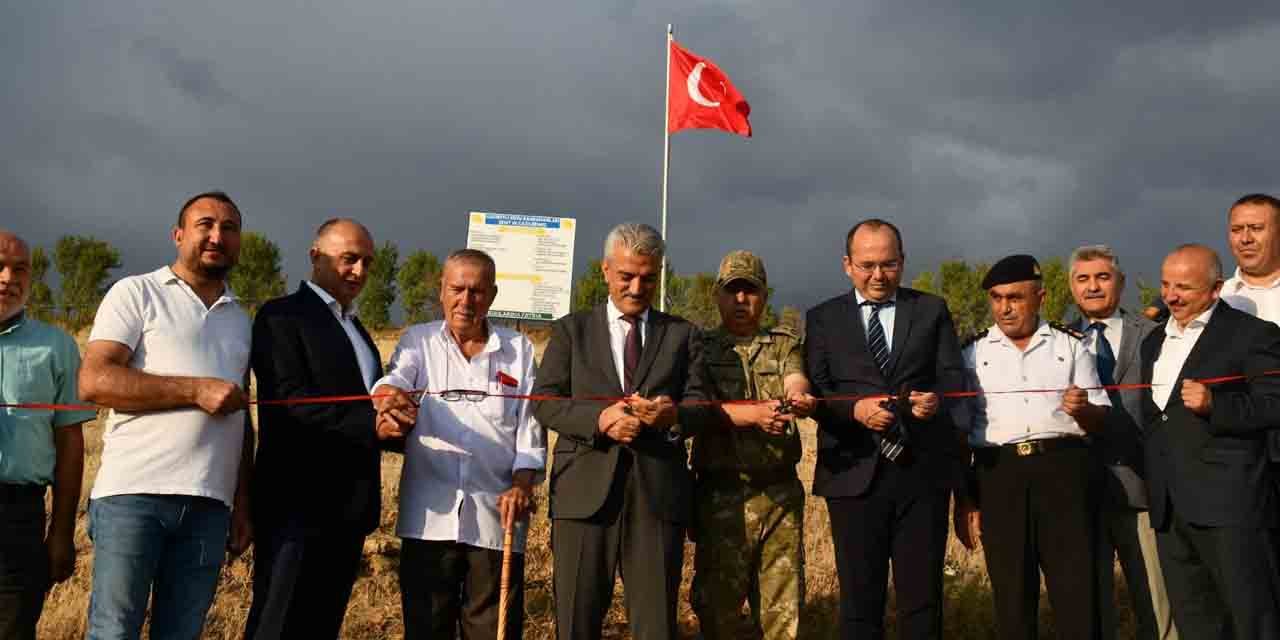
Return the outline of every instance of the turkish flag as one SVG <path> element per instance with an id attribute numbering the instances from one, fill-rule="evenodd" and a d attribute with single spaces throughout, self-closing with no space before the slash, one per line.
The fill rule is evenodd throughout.
<path id="1" fill-rule="evenodd" d="M 693 54 L 672 40 L 669 75 L 668 132 L 673 133 L 683 129 L 703 128 L 718 129 L 747 137 L 751 137 L 751 128 L 748 118 L 750 111 L 749 105 L 723 72 L 710 60 Z"/>

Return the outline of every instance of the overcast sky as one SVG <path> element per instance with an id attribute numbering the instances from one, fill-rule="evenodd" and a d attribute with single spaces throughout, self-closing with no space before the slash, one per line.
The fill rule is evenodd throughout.
<path id="1" fill-rule="evenodd" d="M 673 136 L 669 254 L 678 272 L 713 270 L 724 252 L 743 247 L 764 255 L 778 302 L 808 307 L 849 287 L 838 266 L 843 235 L 855 220 L 875 214 L 898 223 L 905 234 L 909 278 L 945 259 L 990 260 L 1012 252 L 1064 257 L 1077 244 L 1103 242 L 1117 247 L 1131 275 L 1157 280 L 1158 260 L 1176 242 L 1203 241 L 1225 253 L 1225 208 L 1241 193 L 1280 191 L 1275 152 L 1280 141 L 1280 3 L 1169 0 L 968 2 L 811 0 L 806 2 L 436 2 L 348 1 L 178 3 L 174 2 L 10 2 L 0 13 L 0 224 L 47 248 L 63 233 L 94 234 L 121 249 L 124 276 L 172 261 L 169 227 L 186 195 L 217 187 L 240 202 L 247 229 L 264 233 L 282 246 L 291 289 L 307 273 L 305 250 L 316 225 L 333 214 L 356 217 L 405 254 L 420 247 L 440 255 L 465 244 L 468 210 L 571 216 L 578 219 L 576 271 L 598 255 L 604 231 L 622 221 L 659 222 L 665 23 L 686 47 L 717 62 L 752 104 L 753 139 L 704 130 Z"/>

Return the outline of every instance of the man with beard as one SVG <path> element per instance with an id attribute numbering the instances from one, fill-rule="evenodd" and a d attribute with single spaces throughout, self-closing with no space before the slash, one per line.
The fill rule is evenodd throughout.
<path id="1" fill-rule="evenodd" d="M 377 527 L 380 514 L 380 465 L 382 440 L 375 429 L 375 407 L 368 399 L 352 402 L 261 406 L 259 413 L 261 447 L 253 485 L 255 529 L 258 533 L 252 605 L 246 624 L 246 639 L 304 638 L 308 640 L 338 637 L 360 563 L 364 538 Z M 374 258 L 374 241 L 366 228 L 352 219 L 336 218 L 320 225 L 310 250 L 311 280 L 303 282 L 295 293 L 265 303 L 254 320 L 252 362 L 261 401 L 275 401 L 321 396 L 366 395 L 382 373 L 377 347 L 354 314 L 354 302 L 365 283 Z"/>
<path id="2" fill-rule="evenodd" d="M 94 411 L 61 409 L 51 410 L 0 408 L 0 540 L 0 640 L 34 640 L 47 588 L 70 577 L 75 567 L 74 535 L 83 468 L 84 448 L 81 424 L 96 417 Z M 26 314 L 32 280 L 30 247 L 16 235 L 0 230 L 0 403 L 37 403 L 68 404 L 76 402 L 80 356 L 75 341 L 67 333 Z M 52 512 L 46 535 L 45 494 L 52 485 Z"/>
<path id="3" fill-rule="evenodd" d="M 98 310 L 79 379 L 81 399 L 111 408 L 104 425 L 101 463 L 91 495 L 89 528 L 95 549 L 92 591 L 89 606 L 88 637 L 94 640 L 139 637 L 151 596 L 150 637 L 158 639 L 198 639 L 217 584 L 225 548 L 238 555 L 251 541 L 248 488 L 253 452 L 253 435 L 244 388 L 249 364 L 250 320 L 225 281 L 239 256 L 242 216 L 233 201 L 221 191 L 195 195 L 182 206 L 171 236 L 179 254 L 173 265 L 118 281 L 108 292 Z"/>

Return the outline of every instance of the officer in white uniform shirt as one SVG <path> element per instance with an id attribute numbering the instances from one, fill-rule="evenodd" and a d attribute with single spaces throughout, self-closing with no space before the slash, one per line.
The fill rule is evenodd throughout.
<path id="1" fill-rule="evenodd" d="M 1095 638 L 1100 631 L 1096 571 L 1097 502 L 1101 481 L 1100 468 L 1091 461 L 1086 434 L 1102 428 L 1110 403 L 1100 384 L 1093 355 L 1086 347 L 1079 332 L 1039 319 L 1039 310 L 1045 296 L 1039 264 L 1029 255 L 1013 255 L 998 261 L 983 280 L 996 324 L 974 338 L 962 351 L 970 388 L 980 393 L 958 417 L 958 427 L 968 430 L 975 461 L 970 493 L 956 503 L 956 531 L 963 544 L 972 549 L 980 536 L 992 585 L 1000 638 L 1037 638 L 1039 570 L 1043 571 L 1060 637 Z"/>
<path id="2" fill-rule="evenodd" d="M 1261 319 L 1280 324 L 1280 200 L 1267 194 L 1251 194 L 1239 198 L 1229 210 L 1228 227 L 1228 238 L 1231 251 L 1237 262 L 1236 274 L 1224 283 L 1221 296 L 1231 306 Z"/>

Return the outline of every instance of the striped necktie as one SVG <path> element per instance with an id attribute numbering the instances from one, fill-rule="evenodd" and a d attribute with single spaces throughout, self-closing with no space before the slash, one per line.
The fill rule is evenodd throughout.
<path id="1" fill-rule="evenodd" d="M 880 321 L 879 314 L 882 309 L 893 304 L 893 301 L 881 302 L 866 301 L 862 304 L 869 306 L 871 311 L 867 324 L 868 350 L 886 381 L 889 382 L 889 370 L 890 350 L 883 326 Z M 883 456 L 890 460 L 896 460 L 903 450 L 907 440 L 906 433 L 902 427 L 901 416 L 893 424 L 880 434 L 880 449 Z"/>

